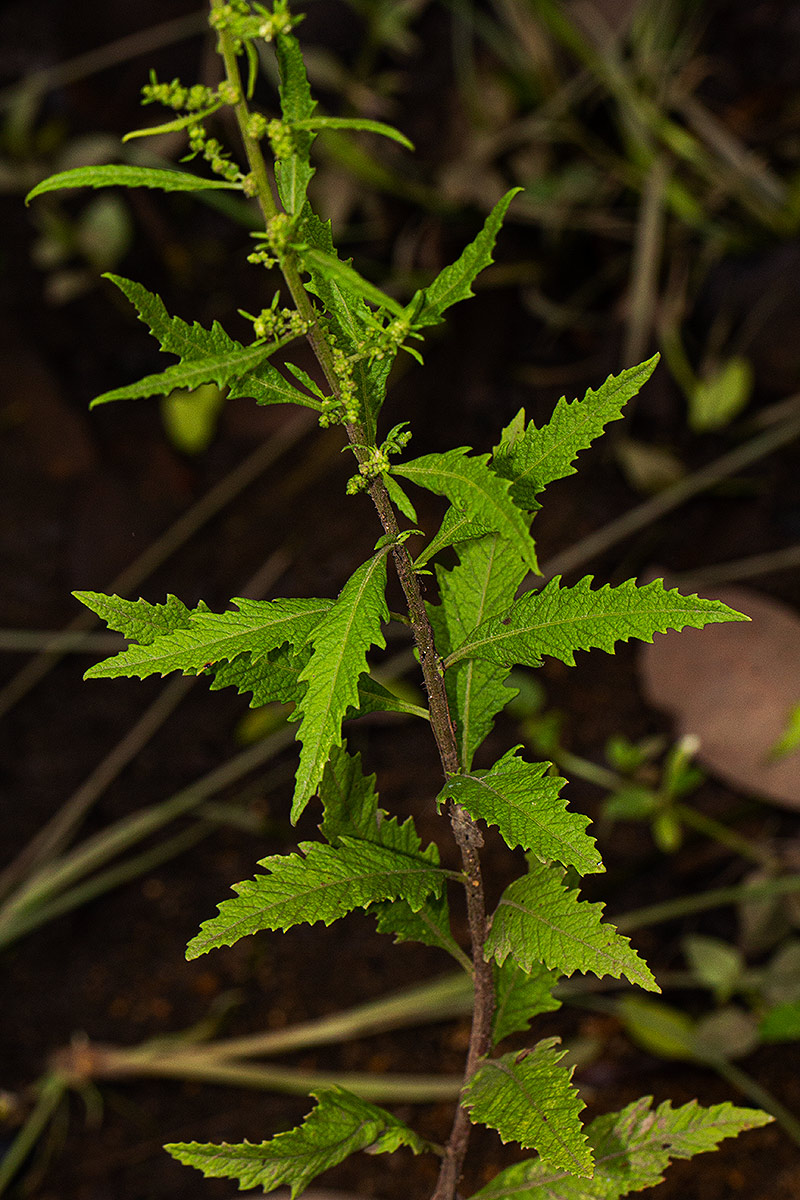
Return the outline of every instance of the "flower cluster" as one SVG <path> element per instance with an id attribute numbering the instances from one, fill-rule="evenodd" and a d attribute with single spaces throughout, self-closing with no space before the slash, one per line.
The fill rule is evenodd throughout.
<path id="1" fill-rule="evenodd" d="M 279 35 L 289 33 L 302 17 L 292 16 L 288 9 L 288 0 L 275 0 L 272 11 L 258 3 L 249 3 L 245 0 L 229 0 L 229 2 L 213 10 L 210 17 L 211 26 L 220 32 L 224 30 L 231 34 L 235 51 L 240 53 L 245 42 L 258 38 L 270 42 Z"/>
<path id="2" fill-rule="evenodd" d="M 255 317 L 248 317 L 253 321 L 255 337 L 259 341 L 284 341 L 305 335 L 308 331 L 309 324 L 296 309 L 277 308 L 278 298 L 277 292 L 271 306 L 263 310 Z"/>
<path id="3" fill-rule="evenodd" d="M 224 104 L 235 105 L 240 98 L 239 93 L 235 86 L 225 79 L 216 90 L 200 83 L 187 88 L 177 77 L 168 83 L 159 81 L 154 71 L 150 71 L 150 83 L 142 87 L 142 105 L 158 103 L 177 112 L 191 113 L 196 112 L 206 113 Z"/>
<path id="4" fill-rule="evenodd" d="M 236 182 L 242 178 L 242 174 L 238 165 L 234 163 L 227 152 L 218 139 L 210 137 L 201 121 L 190 125 L 188 129 L 190 154 L 186 157 L 190 158 L 200 155 L 207 161 L 212 171 L 230 182 Z"/>
<path id="5" fill-rule="evenodd" d="M 405 428 L 407 421 L 392 428 L 380 447 L 357 447 L 367 451 L 367 456 L 359 464 L 359 474 L 351 478 L 346 486 L 346 494 L 353 495 L 367 489 L 372 481 L 379 476 L 390 471 L 390 455 L 401 453 L 411 439 L 411 432 Z"/>

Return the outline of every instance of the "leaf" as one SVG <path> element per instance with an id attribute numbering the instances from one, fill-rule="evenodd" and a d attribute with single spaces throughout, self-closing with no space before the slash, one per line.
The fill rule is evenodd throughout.
<path id="1" fill-rule="evenodd" d="M 168 635 L 178 629 L 188 628 L 193 613 L 175 596 L 168 594 L 165 604 L 152 604 L 142 599 L 131 601 L 117 596 L 87 591 L 73 591 L 73 595 L 88 608 L 105 621 L 109 629 L 122 633 L 128 640 L 143 645 L 149 645 L 160 636 Z M 207 611 L 203 604 L 197 611 Z"/>
<path id="2" fill-rule="evenodd" d="M 274 42 L 280 77 L 279 90 L 282 117 L 291 127 L 310 119 L 316 107 L 310 91 L 304 60 L 298 41 L 291 33 L 277 35 Z M 314 138 L 313 132 L 299 130 L 292 132 L 293 152 L 288 158 L 275 159 L 275 177 L 281 201 L 288 214 L 299 214 L 303 208 L 309 183 L 314 173 L 310 163 L 310 151 Z"/>
<path id="3" fill-rule="evenodd" d="M 510 484 L 493 473 L 488 466 L 488 455 L 468 456 L 468 448 L 461 447 L 442 454 L 432 454 L 392 467 L 393 474 L 402 476 L 436 494 L 445 496 L 450 502 L 469 512 L 474 520 L 499 533 L 511 542 L 532 571 L 538 572 L 534 543 L 523 515 L 511 499 L 509 492 Z"/>
<path id="4" fill-rule="evenodd" d="M 377 901 L 402 898 L 415 910 L 421 908 L 430 892 L 440 893 L 444 877 L 443 872 L 425 857 L 406 854 L 363 840 L 342 838 L 336 847 L 308 841 L 299 845 L 302 856 L 294 853 L 269 857 L 258 863 L 270 872 L 234 885 L 237 896 L 218 905 L 218 915 L 206 921 L 187 947 L 187 959 L 193 959 L 217 947 L 232 945 L 243 937 L 264 930 L 286 930 L 298 924 L 322 921 L 326 926 L 359 907 L 365 908 Z"/>
<path id="5" fill-rule="evenodd" d="M 382 480 L 392 502 L 399 511 L 415 524 L 419 521 L 414 506 L 405 492 L 396 480 L 388 473 L 382 474 Z"/>
<path id="6" fill-rule="evenodd" d="M 504 1143 L 512 1140 L 527 1148 L 535 1148 L 551 1167 L 568 1169 L 574 1175 L 592 1177 L 593 1157 L 578 1115 L 585 1105 L 571 1082 L 572 1069 L 559 1064 L 567 1051 L 555 1051 L 560 1039 L 550 1038 L 539 1042 L 532 1050 L 509 1054 L 482 1062 L 462 1092 L 462 1104 L 469 1111 L 470 1119 L 496 1129 Z"/>
<path id="7" fill-rule="evenodd" d="M 380 121 L 364 118 L 317 117 L 309 120 L 300 120 L 292 123 L 295 128 L 311 130 L 315 132 L 322 130 L 350 130 L 375 133 L 390 139 L 413 151 L 415 146 L 407 137 L 394 127 Z"/>
<path id="8" fill-rule="evenodd" d="M 524 971 L 513 959 L 507 958 L 502 965 L 494 963 L 495 991 L 495 1008 L 493 1018 L 493 1042 L 496 1043 L 513 1033 L 527 1031 L 531 1020 L 537 1015 L 558 1009 L 562 1003 L 552 993 L 558 981 L 558 972 L 551 971 L 539 964 L 534 964 L 530 972 Z"/>
<path id="9" fill-rule="evenodd" d="M 282 1185 L 290 1186 L 292 1200 L 303 1191 L 316 1176 L 358 1151 L 374 1146 L 373 1152 L 391 1151 L 402 1145 L 409 1146 L 416 1154 L 428 1149 L 427 1143 L 391 1114 L 338 1087 L 310 1094 L 319 1102 L 300 1126 L 259 1144 L 244 1143 L 240 1145 L 188 1143 L 169 1144 L 164 1148 L 182 1164 L 195 1167 L 207 1178 L 228 1178 L 237 1180 L 241 1189 L 259 1187 L 267 1194 Z"/>
<path id="10" fill-rule="evenodd" d="M 473 296 L 472 284 L 479 273 L 493 262 L 492 254 L 496 238 L 512 199 L 523 189 L 514 187 L 496 204 L 487 218 L 481 231 L 465 249 L 456 261 L 445 268 L 422 293 L 424 299 L 420 309 L 418 293 L 407 307 L 407 311 L 413 311 L 416 305 L 419 309 L 413 321 L 414 329 L 437 323 L 446 309 L 458 302 Z"/>
<path id="11" fill-rule="evenodd" d="M 651 991 L 660 991 L 648 968 L 623 936 L 612 925 L 601 922 L 603 904 L 578 901 L 576 891 L 568 891 L 563 885 L 563 871 L 533 862 L 527 875 L 512 882 L 504 891 L 495 912 L 485 946 L 485 956 L 503 964 L 509 955 L 526 971 L 532 971 L 538 962 L 569 977 L 574 971 L 590 972 L 598 976 L 626 977 L 629 981 Z"/>
<path id="12" fill-rule="evenodd" d="M 310 638 L 314 652 L 298 678 L 308 684 L 297 710 L 302 721 L 298 736 L 302 746 L 292 808 L 292 822 L 296 821 L 317 789 L 331 750 L 341 744 L 341 723 L 348 709 L 358 705 L 358 679 L 366 671 L 366 651 L 373 645 L 385 647 L 385 639 L 381 631 L 381 622 L 390 619 L 385 597 L 386 575 L 386 553 L 381 550 L 359 567 L 345 585 L 338 599 L 315 628 Z"/>
<path id="13" fill-rule="evenodd" d="M 387 379 L 396 353 L 388 353 L 382 358 L 366 359 L 362 353 L 364 339 L 374 334 L 374 318 L 362 297 L 349 289 L 340 276 L 328 278 L 309 258 L 308 267 L 310 279 L 306 286 L 322 303 L 336 345 L 353 360 L 352 373 L 358 396 L 364 408 L 365 431 L 368 439 L 375 440 L 377 420 L 385 396 Z M 306 204 L 298 225 L 298 240 L 328 256 L 337 256 L 331 234 L 330 221 L 323 223 Z"/>
<path id="14" fill-rule="evenodd" d="M 195 191 L 215 189 L 241 190 L 241 183 L 199 177 L 183 171 L 147 168 L 122 164 L 87 166 L 69 169 L 50 176 L 35 186 L 25 198 L 26 206 L 35 196 L 67 188 L 87 187 L 98 188 L 113 186 L 153 188 L 168 191 Z"/>
<path id="15" fill-rule="evenodd" d="M 727 1103 L 701 1109 L 695 1100 L 673 1111 L 670 1101 L 665 1101 L 653 1112 L 652 1097 L 644 1097 L 620 1111 L 603 1115 L 591 1122 L 586 1131 L 595 1159 L 594 1174 L 590 1181 L 577 1178 L 567 1171 L 557 1171 L 539 1159 L 518 1163 L 500 1172 L 491 1182 L 474 1194 L 471 1200 L 615 1200 L 660 1184 L 671 1158 L 684 1158 L 715 1149 L 719 1142 L 746 1130 L 767 1124 L 773 1118 L 759 1110 L 739 1108 Z"/>
<path id="16" fill-rule="evenodd" d="M 355 836 L 412 855 L 423 854 L 434 866 L 439 864 L 438 848 L 433 843 L 422 852 L 422 843 L 410 818 L 402 824 L 378 807 L 374 775 L 363 776 L 360 755 L 350 755 L 343 746 L 333 750 L 325 769 L 319 791 L 324 813 L 320 830 L 329 841 L 335 842 L 343 835 Z M 427 897 L 423 906 L 415 911 L 403 900 L 394 900 L 390 903 L 374 905 L 369 912 L 377 918 L 377 932 L 395 934 L 395 941 L 417 941 L 443 949 L 458 959 L 461 951 L 452 937 L 446 894 L 438 897 Z"/>
<path id="17" fill-rule="evenodd" d="M 195 359 L 170 366 L 162 372 L 147 376 L 132 384 L 110 390 L 95 397 L 90 404 L 92 408 L 115 400 L 144 398 L 156 395 L 165 396 L 177 388 L 192 390 L 205 384 L 214 383 L 221 388 L 247 375 L 279 348 L 276 343 L 239 348 L 224 355 L 201 359 Z"/>
<path id="18" fill-rule="evenodd" d="M 635 579 L 614 587 L 607 584 L 596 590 L 591 590 L 592 576 L 586 576 L 572 587 L 560 587 L 560 576 L 555 576 L 542 590 L 528 592 L 512 604 L 505 615 L 491 618 L 473 630 L 466 640 L 445 662 L 445 668 L 466 658 L 478 657 L 505 665 L 539 666 L 542 655 L 549 655 L 574 666 L 574 651 L 598 648 L 613 654 L 616 642 L 635 638 L 650 643 L 655 633 L 688 626 L 699 628 L 708 623 L 749 620 L 718 601 L 683 595 L 676 589 L 667 590 L 660 578 L 638 588 Z"/>
<path id="19" fill-rule="evenodd" d="M 572 464 L 578 453 L 604 432 L 605 425 L 620 418 L 625 404 L 636 395 L 655 369 L 660 355 L 656 355 L 645 362 L 608 378 L 598 390 L 588 389 L 583 399 L 568 402 L 563 396 L 558 402 L 550 420 L 542 429 L 537 429 L 533 422 L 524 427 L 524 411 L 503 431 L 500 443 L 494 450 L 492 467 L 498 474 L 512 483 L 511 496 L 520 507 L 532 511 L 541 507 L 536 497 L 550 482 L 576 472 Z"/>
<path id="20" fill-rule="evenodd" d="M 567 780 L 546 774 L 551 763 L 528 763 L 517 757 L 518 746 L 508 752 L 488 770 L 450 776 L 436 800 L 440 807 L 450 796 L 472 817 L 496 826 L 511 850 L 518 846 L 535 853 L 540 859 L 557 861 L 576 868 L 581 875 L 604 869 L 595 843 L 585 832 L 589 817 L 566 811 L 566 800 L 559 795 Z"/>
<path id="21" fill-rule="evenodd" d="M 142 679 L 153 674 L 165 675 L 176 669 L 188 674 L 196 673 L 218 662 L 230 662 L 242 653 L 249 653 L 253 663 L 284 644 L 302 645 L 331 608 L 331 602 L 326 599 L 280 599 L 268 602 L 245 599 L 234 599 L 238 610 L 215 614 L 204 607 L 188 614 L 188 623 L 156 636 L 145 644 L 133 645 L 118 655 L 89 669 L 85 678 L 134 676 Z"/>
<path id="22" fill-rule="evenodd" d="M 347 262 L 342 261 L 337 255 L 314 247 L 300 244 L 294 246 L 303 269 L 319 278 L 323 278 L 329 283 L 338 282 L 351 294 L 389 311 L 398 316 L 403 313 L 403 308 L 399 303 L 376 286 L 365 279 Z"/>
<path id="23" fill-rule="evenodd" d="M 486 617 L 507 605 L 526 573 L 525 563 L 513 545 L 497 533 L 461 544 L 458 549 L 459 564 L 449 572 L 437 566 L 436 571 L 441 601 L 438 607 L 429 606 L 429 616 L 432 622 L 439 654 L 444 657 L 456 646 L 461 644 L 469 632 Z M 517 693 L 506 685 L 508 669 L 477 659 L 472 659 L 458 664 L 444 675 L 451 709 L 457 720 L 462 770 L 469 770 L 476 749 L 491 730 L 496 716 Z"/>
<path id="24" fill-rule="evenodd" d="M 170 316 L 159 296 L 150 292 L 139 283 L 107 272 L 105 276 L 121 290 L 165 352 L 173 354 L 185 361 L 193 361 L 218 355 L 223 356 L 243 350 L 241 343 L 229 337 L 216 320 L 209 331 L 196 322 L 190 325 L 178 317 Z M 263 361 L 242 378 L 230 380 L 228 395 L 230 399 L 248 396 L 263 405 L 278 403 L 295 403 L 319 411 L 321 404 L 291 385 L 269 361 Z"/>
<path id="25" fill-rule="evenodd" d="M 495 532 L 487 524 L 475 519 L 469 511 L 459 505 L 451 504 L 446 511 L 438 531 L 414 562 L 415 569 L 419 569 L 444 549 Z"/>

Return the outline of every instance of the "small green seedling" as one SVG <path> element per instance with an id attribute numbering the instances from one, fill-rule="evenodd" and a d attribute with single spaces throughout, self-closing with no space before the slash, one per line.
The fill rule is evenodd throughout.
<path id="1" fill-rule="evenodd" d="M 269 305 L 253 317 L 253 341 L 243 346 L 215 323 L 208 329 L 169 314 L 159 297 L 133 281 L 109 275 L 176 364 L 95 398 L 97 404 L 213 385 L 262 404 L 298 404 L 317 413 L 321 426 L 340 426 L 357 468 L 346 491 L 368 493 L 377 512 L 376 547 L 335 596 L 233 601 L 231 610 L 189 609 L 173 596 L 161 605 L 80 591 L 79 599 L 131 642 L 124 652 L 91 668 L 89 678 L 204 673 L 213 689 L 233 686 L 259 704 L 291 703 L 300 749 L 291 813 L 295 822 L 313 801 L 321 806 L 320 838 L 261 862 L 262 872 L 239 884 L 188 945 L 190 959 L 256 934 L 335 920 L 361 907 L 395 940 L 419 941 L 452 956 L 474 980 L 474 1005 L 463 1087 L 446 1146 L 433 1146 L 395 1115 L 337 1087 L 319 1091 L 303 1125 L 258 1144 L 176 1144 L 167 1148 L 180 1162 L 267 1192 L 287 1184 L 295 1197 L 320 1173 L 357 1151 L 432 1153 L 441 1159 L 434 1200 L 454 1200 L 460 1190 L 471 1125 L 483 1124 L 532 1153 L 474 1193 L 476 1200 L 619 1197 L 658 1183 L 669 1160 L 713 1148 L 721 1139 L 771 1120 L 758 1110 L 639 1101 L 582 1125 L 583 1104 L 557 1038 L 533 1039 L 522 1053 L 497 1046 L 559 1003 L 552 993 L 560 977 L 579 972 L 625 979 L 651 993 L 659 987 L 632 945 L 567 880 L 604 869 L 585 817 L 567 810 L 559 777 L 512 746 L 488 769 L 474 769 L 474 757 L 511 694 L 505 682 L 513 666 L 535 668 L 549 655 L 571 666 L 579 649 L 613 652 L 617 643 L 671 629 L 743 619 L 718 601 L 683 595 L 659 581 L 594 587 L 590 576 L 569 587 L 557 578 L 516 598 L 522 581 L 539 570 L 530 525 L 548 483 L 574 472 L 573 461 L 622 411 L 655 369 L 655 358 L 624 371 L 576 401 L 560 400 L 549 423 L 539 429 L 521 413 L 500 433 L 494 450 L 461 447 L 409 459 L 405 423 L 378 434 L 390 368 L 401 349 L 419 361 L 422 336 L 453 304 L 470 298 L 475 277 L 491 263 L 495 241 L 515 190 L 498 201 L 472 244 L 404 306 L 359 275 L 336 251 L 329 226 L 314 212 L 308 195 L 313 139 L 324 129 L 366 130 L 408 145 L 402 134 L 376 121 L 321 117 L 311 93 L 287 0 L 265 6 L 245 0 L 211 0 L 210 21 L 226 73 L 219 88 L 150 82 L 144 99 L 166 105 L 176 115 L 156 129 L 186 132 L 190 155 L 212 174 L 114 165 L 70 170 L 39 183 L 30 197 L 66 187 L 140 186 L 168 190 L 233 189 L 256 201 L 264 222 L 248 260 L 280 271 L 292 303 Z M 461 870 L 443 869 L 437 844 L 423 845 L 411 819 L 402 823 L 382 810 L 373 778 L 344 743 L 343 721 L 398 708 L 428 722 L 440 756 L 441 775 L 419 786 L 432 797 L 461 853 Z M 370 651 L 385 646 L 387 570 L 393 564 L 408 606 L 400 625 L 414 639 L 427 697 L 427 710 L 400 700 L 370 675 Z M 483 822 L 527 854 L 527 870 L 507 887 L 493 912 L 487 910 L 481 856 Z M 280 118 L 254 111 L 251 99 L 263 42 L 275 50 L 280 80 Z M 447 502 L 433 541 L 411 552 L 417 521 L 409 489 L 426 489 Z M 246 165 L 207 131 L 206 121 L 226 106 L 237 120 Z M 307 338 L 319 362 L 323 387 L 280 356 L 297 338 Z M 465 895 L 471 945 L 466 953 L 450 929 L 451 890 Z"/>

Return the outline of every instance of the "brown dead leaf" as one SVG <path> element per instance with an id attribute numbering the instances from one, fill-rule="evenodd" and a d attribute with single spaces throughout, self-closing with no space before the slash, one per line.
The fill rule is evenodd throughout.
<path id="1" fill-rule="evenodd" d="M 733 787 L 792 808 L 800 808 L 800 748 L 777 759 L 772 751 L 785 729 L 791 712 L 800 702 L 800 616 L 792 608 L 746 587 L 715 588 L 714 598 L 751 617 L 751 623 L 728 623 L 658 635 L 653 643 L 643 646 L 638 660 L 640 680 L 648 702 L 673 716 L 678 734 L 694 734 L 700 739 L 698 762 Z"/>

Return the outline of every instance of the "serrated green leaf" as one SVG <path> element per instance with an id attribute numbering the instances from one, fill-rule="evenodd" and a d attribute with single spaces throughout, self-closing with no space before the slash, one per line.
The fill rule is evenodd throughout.
<path id="1" fill-rule="evenodd" d="M 497 235 L 512 199 L 523 189 L 514 187 L 496 204 L 487 218 L 481 231 L 465 249 L 456 261 L 444 269 L 422 294 L 424 299 L 420 307 L 418 294 L 409 305 L 407 311 L 417 310 L 414 320 L 414 327 L 418 328 L 437 323 L 446 309 L 458 302 L 473 296 L 472 284 L 479 273 L 493 262 L 492 254 Z"/>
<path id="2" fill-rule="evenodd" d="M 316 132 L 326 130 L 349 130 L 374 133 L 391 139 L 413 152 L 415 146 L 407 137 L 394 127 L 383 122 L 366 118 L 354 117 L 318 117 L 307 120 L 293 121 L 293 127 Z"/>
<path id="3" fill-rule="evenodd" d="M 577 890 L 569 891 L 563 886 L 563 870 L 533 862 L 527 875 L 512 882 L 504 891 L 494 914 L 485 946 L 485 956 L 503 964 L 509 955 L 526 971 L 532 971 L 538 962 L 567 976 L 576 971 L 617 978 L 622 976 L 649 991 L 660 991 L 647 966 L 630 946 L 629 940 L 618 933 L 614 926 L 601 922 L 603 904 L 579 901 Z"/>
<path id="4" fill-rule="evenodd" d="M 243 937 L 264 930 L 284 931 L 298 924 L 322 922 L 328 925 L 357 908 L 367 908 L 377 901 L 402 898 L 415 910 L 420 910 L 429 894 L 442 892 L 444 873 L 424 856 L 410 855 L 364 840 L 341 838 L 337 846 L 308 842 L 299 844 L 300 853 L 268 857 L 258 864 L 268 869 L 270 873 L 233 885 L 238 897 L 222 902 L 218 907 L 218 915 L 203 923 L 200 933 L 191 940 L 187 948 L 187 958 L 193 959 L 217 947 L 232 945 Z"/>
<path id="5" fill-rule="evenodd" d="M 453 449 L 443 454 L 432 454 L 392 467 L 393 472 L 436 494 L 445 496 L 450 502 L 469 512 L 474 519 L 510 541 L 531 570 L 538 572 L 534 543 L 523 514 L 510 498 L 508 481 L 503 480 L 488 467 L 488 455 L 469 455 L 467 447 Z"/>
<path id="6" fill-rule="evenodd" d="M 279 89 L 281 110 L 284 121 L 293 126 L 311 119 L 316 108 L 310 89 L 301 49 L 293 33 L 279 34 L 274 41 L 280 76 Z M 309 183 L 314 173 L 310 163 L 310 152 L 314 137 L 312 131 L 299 129 L 292 131 L 293 153 L 287 158 L 276 159 L 275 176 L 281 202 L 288 213 L 294 215 L 302 212 Z"/>
<path id="7" fill-rule="evenodd" d="M 398 316 L 403 313 L 403 308 L 399 303 L 360 275 L 349 263 L 339 259 L 337 255 L 310 245 L 299 244 L 294 247 L 302 268 L 315 277 L 325 279 L 329 285 L 335 282 L 339 284 L 352 296 L 356 296 Z"/>
<path id="8" fill-rule="evenodd" d="M 586 576 L 572 587 L 560 587 L 560 576 L 556 576 L 541 590 L 528 592 L 514 602 L 504 615 L 494 617 L 478 626 L 445 661 L 446 668 L 466 658 L 478 657 L 504 665 L 538 666 L 544 654 L 574 666 L 574 651 L 598 648 L 612 654 L 617 642 L 634 638 L 651 643 L 655 633 L 687 627 L 699 628 L 707 624 L 750 619 L 718 601 L 683 595 L 676 589 L 667 590 L 660 578 L 638 588 L 635 579 L 614 587 L 607 584 L 592 592 L 593 576 Z"/>
<path id="9" fill-rule="evenodd" d="M 625 404 L 635 396 L 652 373 L 659 359 L 659 354 L 643 363 L 611 377 L 597 390 L 588 389 L 583 399 L 569 402 L 563 397 L 559 400 L 549 422 L 538 430 L 532 421 L 525 427 L 522 413 L 503 431 L 500 444 L 494 450 L 492 466 L 497 473 L 511 482 L 511 496 L 520 507 L 533 512 L 541 506 L 535 496 L 551 482 L 575 472 L 574 461 L 577 455 L 603 433 L 607 424 L 620 418 Z"/>
<path id="10" fill-rule="evenodd" d="M 528 763 L 517 757 L 518 746 L 508 752 L 488 770 L 450 776 L 436 800 L 440 806 L 450 797 L 472 817 L 496 826 L 509 847 L 533 851 L 540 859 L 558 861 L 584 874 L 600 871 L 603 867 L 595 842 L 585 832 L 589 817 L 567 811 L 566 800 L 559 794 L 567 781 L 557 776 L 546 775 L 551 763 Z"/>
<path id="11" fill-rule="evenodd" d="M 557 1171 L 539 1159 L 522 1162 L 503 1170 L 488 1184 L 473 1195 L 470 1200 L 620 1200 L 624 1196 L 658 1185 L 671 1158 L 686 1158 L 713 1149 L 724 1139 L 768 1123 L 772 1116 L 758 1110 L 738 1108 L 728 1103 L 701 1109 L 694 1100 L 674 1111 L 668 1100 L 653 1111 L 651 1097 L 644 1097 L 619 1112 L 609 1113 L 595 1119 L 586 1130 L 595 1161 L 594 1174 L 590 1181 L 578 1178 L 567 1171 Z"/>
<path id="12" fill-rule="evenodd" d="M 387 354 L 382 358 L 367 359 L 362 352 L 364 339 L 374 333 L 374 319 L 363 298 L 348 288 L 341 277 L 328 278 L 309 261 L 310 278 L 306 286 L 322 303 L 326 315 L 325 319 L 330 328 L 337 346 L 351 358 L 353 379 L 362 406 L 367 439 L 375 440 L 377 420 L 385 396 L 387 380 L 395 354 Z M 298 241 L 329 256 L 336 256 L 329 222 L 323 223 L 306 203 L 298 227 Z"/>
<path id="13" fill-rule="evenodd" d="M 524 970 L 510 957 L 501 964 L 494 962 L 495 996 L 495 1006 L 493 1018 L 493 1040 L 495 1044 L 513 1033 L 527 1031 L 531 1020 L 538 1014 L 559 1009 L 561 1002 L 552 993 L 558 981 L 558 972 L 549 970 L 540 964 L 534 964 L 530 972 Z"/>
<path id="14" fill-rule="evenodd" d="M 133 677 L 144 678 L 153 674 L 164 675 L 176 669 L 192 675 L 218 662 L 230 662 L 242 653 L 249 653 L 251 662 L 256 662 L 287 642 L 297 646 L 306 642 L 315 627 L 331 609 L 331 601 L 326 599 L 282 599 L 271 601 L 234 599 L 238 610 L 216 614 L 204 607 L 188 614 L 188 622 L 151 638 L 149 642 L 131 646 L 116 656 L 89 669 L 84 678 Z"/>
<path id="15" fill-rule="evenodd" d="M 406 1145 L 416 1154 L 428 1149 L 427 1143 L 390 1113 L 367 1102 L 340 1088 L 311 1093 L 318 1103 L 300 1126 L 259 1144 L 244 1143 L 239 1145 L 190 1143 L 169 1144 L 164 1148 L 182 1164 L 197 1168 L 207 1178 L 226 1178 L 238 1180 L 240 1189 L 260 1187 L 267 1194 L 282 1185 L 290 1186 L 292 1200 L 303 1191 L 316 1176 L 358 1151 L 370 1148 L 375 1153 L 389 1152 Z"/>
<path id="16" fill-rule="evenodd" d="M 192 325 L 175 316 L 170 316 L 159 296 L 150 292 L 139 283 L 107 272 L 104 277 L 114 283 L 136 309 L 140 319 L 145 323 L 164 351 L 175 355 L 185 362 L 193 362 L 211 357 L 232 355 L 243 351 L 243 345 L 229 336 L 216 320 L 209 331 L 195 321 Z M 232 379 L 228 386 L 228 398 L 252 397 L 258 404 L 294 403 L 319 411 L 321 403 L 292 386 L 272 364 L 264 359 L 243 377 Z"/>
<path id="17" fill-rule="evenodd" d="M 463 543 L 457 549 L 459 564 L 449 572 L 436 567 L 441 605 L 428 607 L 439 654 L 444 657 L 464 641 L 470 630 L 507 604 L 527 572 L 526 565 L 514 545 L 496 533 Z M 491 730 L 496 716 L 517 693 L 506 684 L 509 669 L 478 659 L 470 659 L 458 664 L 444 675 L 451 710 L 456 718 L 462 770 L 469 770 L 475 751 Z"/>
<path id="18" fill-rule="evenodd" d="M 144 137 L 160 135 L 167 133 L 178 132 L 191 126 L 202 122 L 223 106 L 223 101 L 218 101 L 203 109 L 193 111 L 182 117 L 178 117 L 166 122 L 140 128 L 126 133 L 121 139 L 123 143 Z"/>
<path id="19" fill-rule="evenodd" d="M 451 504 L 446 511 L 438 531 L 414 562 L 415 569 L 419 569 L 444 549 L 477 538 L 492 534 L 494 530 L 485 523 L 478 520 L 466 509 L 459 505 Z"/>
<path id="20" fill-rule="evenodd" d="M 574 1176 L 591 1177 L 593 1170 L 593 1158 L 579 1115 L 585 1105 L 571 1082 L 572 1068 L 566 1068 L 560 1063 L 567 1051 L 555 1049 L 560 1039 L 550 1038 L 539 1042 L 532 1050 L 483 1061 L 462 1092 L 462 1104 L 469 1112 L 471 1121 L 486 1124 L 497 1131 L 503 1143 L 514 1140 L 525 1148 L 534 1148 L 551 1167 L 568 1169 Z"/>
<path id="21" fill-rule="evenodd" d="M 166 396 L 175 389 L 179 388 L 191 391 L 204 384 L 215 383 L 220 389 L 248 375 L 278 349 L 277 343 L 242 348 L 222 355 L 182 362 L 169 367 L 162 372 L 144 377 L 132 384 L 110 390 L 95 397 L 90 404 L 92 408 L 115 400 L 144 398 L 152 396 Z"/>
<path id="22" fill-rule="evenodd" d="M 193 613 L 174 595 L 168 595 L 164 604 L 152 604 L 140 598 L 134 601 L 89 591 L 73 591 L 73 595 L 106 623 L 109 629 L 122 633 L 129 641 L 149 646 L 157 638 L 188 627 Z M 197 611 L 208 611 L 203 604 Z"/>
<path id="23" fill-rule="evenodd" d="M 366 670 L 366 652 L 373 645 L 386 646 L 380 623 L 390 619 L 385 597 L 386 577 L 386 552 L 381 550 L 359 567 L 345 585 L 338 599 L 311 634 L 312 656 L 298 677 L 308 685 L 297 710 L 302 722 L 298 735 L 302 745 L 292 808 L 292 821 L 296 821 L 317 789 L 331 750 L 341 744 L 341 724 L 348 709 L 358 705 L 358 680 Z"/>
<path id="24" fill-rule="evenodd" d="M 241 190 L 241 183 L 202 178 L 183 171 L 149 168 L 127 165 L 106 165 L 73 168 L 54 174 L 37 184 L 26 196 L 26 205 L 38 195 L 63 189 L 84 187 L 101 188 L 113 186 L 132 187 L 142 187 L 167 191 L 182 191 L 186 192 L 215 189 Z"/>
<path id="25" fill-rule="evenodd" d="M 364 776 L 359 755 L 351 756 L 343 745 L 333 750 L 325 769 L 318 793 L 325 813 L 320 830 L 328 840 L 333 841 L 344 835 L 359 837 L 411 855 L 424 855 L 434 866 L 439 864 L 438 850 L 433 843 L 422 852 L 422 844 L 411 819 L 401 823 L 379 808 L 374 775 Z M 395 935 L 395 941 L 416 941 L 445 950 L 460 961 L 460 950 L 452 935 L 446 894 L 436 897 L 428 897 L 423 905 L 415 911 L 402 900 L 372 906 L 370 913 L 376 917 L 378 932 Z"/>

